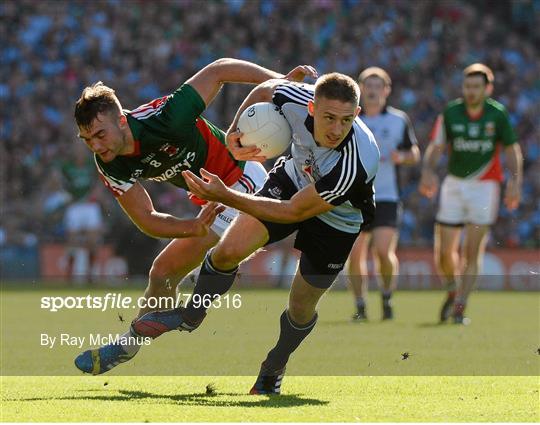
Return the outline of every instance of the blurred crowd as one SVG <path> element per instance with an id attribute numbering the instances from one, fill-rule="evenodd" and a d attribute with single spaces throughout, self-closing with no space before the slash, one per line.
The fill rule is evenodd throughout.
<path id="1" fill-rule="evenodd" d="M 84 87 L 100 80 L 114 88 L 124 107 L 130 109 L 169 92 L 203 66 L 220 57 L 243 58 L 284 73 L 299 63 L 314 65 L 320 73 L 338 71 L 355 77 L 367 66 L 379 65 L 389 71 L 394 83 L 389 103 L 408 112 L 424 152 L 435 117 L 449 100 L 460 96 L 461 72 L 470 62 L 484 62 L 495 71 L 495 95 L 508 109 L 526 160 L 523 202 L 517 212 L 510 213 L 501 206 L 500 217 L 492 233 L 491 246 L 538 246 L 540 238 L 540 130 L 538 115 L 540 108 L 540 55 L 533 35 L 540 22 L 540 1 L 532 0 L 508 2 L 509 13 L 504 20 L 489 10 L 489 2 L 374 0 L 239 0 L 120 1 L 6 0 L 0 4 L 1 69 L 0 88 L 0 202 L 1 206 L 0 245 L 34 245 L 44 242 L 68 240 L 64 217 L 67 206 L 81 197 L 66 184 L 65 164 L 74 161 L 78 134 L 72 118 L 74 103 Z M 431 246 L 436 203 L 421 197 L 417 190 L 419 168 L 403 169 L 405 214 L 401 231 L 402 245 Z M 121 250 L 141 244 L 150 252 L 150 242 L 140 238 L 96 177 L 82 197 L 99 204 L 103 212 L 103 238 Z M 227 86 L 204 116 L 226 129 L 249 86 Z M 158 208 L 182 217 L 196 213 L 183 192 L 168 185 L 148 185 Z"/>

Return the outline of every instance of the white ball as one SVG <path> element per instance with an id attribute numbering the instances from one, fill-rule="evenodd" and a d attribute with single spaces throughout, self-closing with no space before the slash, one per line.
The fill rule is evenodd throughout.
<path id="1" fill-rule="evenodd" d="M 261 102 L 249 106 L 241 115 L 238 122 L 238 128 L 243 134 L 240 140 L 243 147 L 256 146 L 262 151 L 258 155 L 270 158 L 275 158 L 284 152 L 291 143 L 292 134 L 290 126 L 279 107 L 273 103 Z"/>

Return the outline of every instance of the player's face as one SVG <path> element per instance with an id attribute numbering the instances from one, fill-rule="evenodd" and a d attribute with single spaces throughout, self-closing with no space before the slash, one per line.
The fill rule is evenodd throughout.
<path id="1" fill-rule="evenodd" d="M 315 101 L 308 104 L 308 110 L 314 119 L 314 139 L 321 147 L 334 148 L 338 147 L 345 138 L 351 129 L 355 118 L 361 110 L 356 104 L 349 102 L 344 102 L 323 97 L 319 97 Z"/>
<path id="2" fill-rule="evenodd" d="M 362 98 L 362 102 L 364 106 L 369 105 L 377 106 L 385 104 L 386 100 L 390 93 L 390 87 L 385 84 L 384 80 L 376 76 L 372 76 L 365 79 L 361 85 Z"/>
<path id="3" fill-rule="evenodd" d="M 103 162 L 110 162 L 118 155 L 122 154 L 126 148 L 126 138 L 121 128 L 123 116 L 117 116 L 116 113 L 99 113 L 95 119 L 93 120 L 88 128 L 79 128 L 79 136 L 85 143 L 91 151 L 98 155 Z"/>
<path id="4" fill-rule="evenodd" d="M 483 76 L 479 75 L 474 75 L 465 78 L 462 89 L 463 89 L 463 95 L 465 102 L 467 106 L 477 106 L 481 104 L 484 100 L 488 94 L 488 87 Z"/>

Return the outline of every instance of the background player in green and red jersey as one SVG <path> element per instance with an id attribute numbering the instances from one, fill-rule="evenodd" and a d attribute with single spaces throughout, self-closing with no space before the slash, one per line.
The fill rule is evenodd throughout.
<path id="1" fill-rule="evenodd" d="M 88 155 L 85 147 L 81 144 L 77 144 L 71 152 L 71 157 L 69 161 L 62 161 L 59 167 L 63 178 L 64 187 L 70 195 L 70 201 L 65 211 L 64 223 L 67 234 L 68 247 L 66 255 L 67 263 L 67 278 L 78 284 L 83 284 L 92 280 L 92 271 L 98 247 L 104 232 L 104 225 L 100 205 L 98 201 L 99 184 L 96 180 L 97 173 L 94 162 Z"/>
<path id="2" fill-rule="evenodd" d="M 220 59 L 203 68 L 171 94 L 143 105 L 132 111 L 123 110 L 113 90 L 100 82 L 84 90 L 75 107 L 75 117 L 81 137 L 93 153 L 100 176 L 131 220 L 146 234 L 160 238 L 174 238 L 154 260 L 149 276 L 149 282 L 144 295 L 148 298 L 174 297 L 177 284 L 187 274 L 201 263 L 207 251 L 218 242 L 220 236 L 237 214 L 233 209 L 225 209 L 213 203 L 207 205 L 195 219 L 184 220 L 156 211 L 149 195 L 138 180 L 143 179 L 172 183 L 176 186 L 188 189 L 180 172 L 191 169 L 196 173 L 204 167 L 219 175 L 228 185 L 242 192 L 252 193 L 262 185 L 267 173 L 259 162 L 238 162 L 228 151 L 223 132 L 200 115 L 212 101 L 225 82 L 260 83 L 272 78 L 285 78 L 301 82 L 306 75 L 316 76 L 315 70 L 308 66 L 298 66 L 285 76 L 249 62 L 233 59 Z M 140 345 L 129 330 L 120 340 L 129 341 L 126 345 L 110 344 L 95 350 L 87 350 L 76 358 L 76 366 L 85 372 L 96 374 L 102 373 L 131 358 L 138 352 Z M 259 149 L 230 146 L 236 157 L 265 158 L 257 157 Z M 138 317 L 153 309 L 141 307 Z"/>
<path id="3" fill-rule="evenodd" d="M 483 257 L 489 228 L 496 220 L 499 202 L 499 189 L 503 176 L 499 153 L 504 150 L 509 175 L 504 198 L 505 206 L 510 210 L 516 209 L 520 203 L 522 178 L 522 155 L 504 106 L 488 96 L 492 95 L 494 78 L 491 69 L 482 64 L 477 63 L 464 68 L 463 97 L 450 102 L 443 113 L 438 118 L 432 133 L 431 142 L 425 154 L 420 185 L 420 192 L 431 199 L 438 191 L 438 181 L 435 168 L 443 152 L 449 149 L 448 174 L 442 183 L 439 209 L 436 217 L 434 251 L 436 265 L 446 280 L 448 295 L 440 314 L 441 321 L 446 321 L 451 313 L 456 323 L 463 323 L 463 316 L 467 299 L 474 286 Z M 465 233 L 462 260 L 458 252 L 463 226 Z M 463 277 L 459 277 L 462 265 Z"/>

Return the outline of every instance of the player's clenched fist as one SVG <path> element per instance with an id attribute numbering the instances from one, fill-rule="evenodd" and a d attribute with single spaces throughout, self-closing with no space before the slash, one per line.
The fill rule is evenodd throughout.
<path id="1" fill-rule="evenodd" d="M 505 192 L 504 197 L 504 203 L 507 209 L 511 211 L 517 209 L 519 205 L 521 198 L 521 185 L 511 178 L 507 183 Z"/>
<path id="2" fill-rule="evenodd" d="M 434 197 L 438 191 L 439 181 L 438 176 L 434 172 L 425 170 L 423 170 L 419 185 L 419 189 L 420 193 L 430 199 Z"/>

